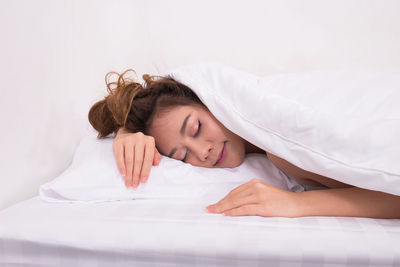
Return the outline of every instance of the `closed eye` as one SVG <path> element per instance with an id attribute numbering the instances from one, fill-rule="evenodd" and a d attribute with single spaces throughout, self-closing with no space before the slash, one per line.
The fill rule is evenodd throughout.
<path id="1" fill-rule="evenodd" d="M 196 133 L 195 133 L 193 137 L 197 137 L 199 135 L 200 131 L 202 125 L 200 121 L 198 119 L 198 129 Z M 188 154 L 188 152 L 186 152 L 184 158 L 180 161 L 182 161 L 186 163 L 186 159 Z"/>
<path id="2" fill-rule="evenodd" d="M 202 125 L 200 121 L 198 121 L 198 129 L 195 135 L 193 136 L 196 137 L 199 135 L 200 131 L 200 129 Z"/>

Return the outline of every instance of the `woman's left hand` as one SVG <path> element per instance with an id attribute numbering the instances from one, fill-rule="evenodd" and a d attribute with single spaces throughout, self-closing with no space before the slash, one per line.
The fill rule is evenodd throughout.
<path id="1" fill-rule="evenodd" d="M 284 190 L 257 179 L 254 179 L 234 189 L 224 198 L 215 204 L 211 205 L 207 207 L 208 212 L 213 213 L 222 213 L 227 216 L 236 216 L 255 215 L 267 217 L 298 217 L 300 213 L 300 209 L 299 200 L 296 193 Z"/>

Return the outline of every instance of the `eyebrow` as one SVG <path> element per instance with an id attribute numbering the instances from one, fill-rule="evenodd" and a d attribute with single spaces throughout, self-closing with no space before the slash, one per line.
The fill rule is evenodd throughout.
<path id="1" fill-rule="evenodd" d="M 183 122 L 182 126 L 181 127 L 180 132 L 181 136 L 183 136 L 186 130 L 187 122 L 191 115 L 191 113 L 188 115 L 187 115 Z M 169 153 L 168 157 L 172 157 L 173 155 L 177 150 L 177 148 L 175 148 Z"/>

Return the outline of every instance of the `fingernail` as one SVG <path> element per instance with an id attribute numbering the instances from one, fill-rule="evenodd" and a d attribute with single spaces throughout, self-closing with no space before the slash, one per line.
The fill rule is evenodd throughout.
<path id="1" fill-rule="evenodd" d="M 214 213 L 215 211 L 215 207 L 211 205 L 209 206 L 208 206 L 205 208 L 209 211 L 207 212 Z"/>
<path id="2" fill-rule="evenodd" d="M 148 178 L 147 177 L 143 177 L 142 176 L 141 181 L 143 184 L 146 183 Z"/>

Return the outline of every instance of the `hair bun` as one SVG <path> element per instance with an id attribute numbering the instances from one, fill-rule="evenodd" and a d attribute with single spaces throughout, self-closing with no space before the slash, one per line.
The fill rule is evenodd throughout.
<path id="1" fill-rule="evenodd" d="M 135 72 L 131 68 L 121 74 L 114 72 L 107 73 L 106 77 L 107 91 L 110 93 L 102 100 L 93 105 L 89 113 L 89 120 L 92 125 L 99 133 L 99 137 L 102 138 L 107 136 L 112 133 L 117 131 L 120 127 L 125 127 L 126 121 L 130 111 L 133 100 L 137 93 L 143 89 L 143 86 L 127 76 L 129 72 Z M 117 81 L 110 81 L 113 75 L 117 76 Z"/>
<path id="2" fill-rule="evenodd" d="M 143 86 L 132 79 L 128 77 L 129 72 L 134 72 L 136 75 L 135 70 L 129 69 L 124 72 L 120 74 L 113 72 L 107 74 L 106 79 L 107 86 L 109 94 L 106 98 L 107 107 L 111 112 L 116 123 L 120 127 L 124 127 L 126 122 L 127 117 L 131 108 L 133 100 L 137 93 L 143 90 Z M 117 81 L 109 82 L 111 75 L 115 74 L 119 75 Z"/>
<path id="3" fill-rule="evenodd" d="M 154 78 L 148 74 L 144 74 L 142 77 L 145 82 L 146 86 L 152 84 L 150 83 L 154 82 Z"/>

